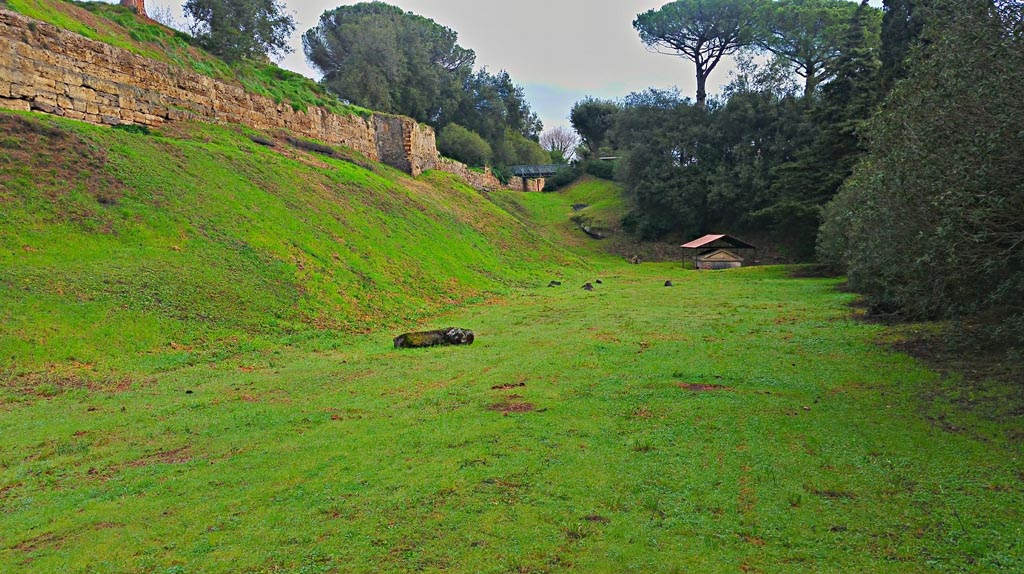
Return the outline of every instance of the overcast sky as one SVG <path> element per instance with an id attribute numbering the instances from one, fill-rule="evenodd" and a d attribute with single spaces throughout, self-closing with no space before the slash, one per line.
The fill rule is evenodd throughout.
<path id="1" fill-rule="evenodd" d="M 507 69 L 515 82 L 523 86 L 533 109 L 539 114 L 546 128 L 569 123 L 567 117 L 573 103 L 589 95 L 605 99 L 616 98 L 651 87 L 666 88 L 677 86 L 684 96 L 695 97 L 694 64 L 681 58 L 647 52 L 631 24 L 637 14 L 664 5 L 668 0 L 442 0 L 395 0 L 387 2 L 430 19 L 457 32 L 459 45 L 477 52 L 477 67 L 486 67 L 492 72 Z M 341 5 L 358 3 L 333 0 L 285 0 L 285 4 L 296 20 L 297 28 L 291 44 L 295 51 L 279 64 L 315 79 L 320 76 L 308 66 L 302 51 L 300 34 L 317 24 L 320 14 Z M 714 93 L 729 81 L 729 66 L 724 61 L 709 78 L 709 92 Z M 158 9 L 171 9 L 180 20 L 182 0 L 146 0 L 147 9 L 152 14 Z M 871 5 L 880 6 L 882 0 L 871 0 Z"/>

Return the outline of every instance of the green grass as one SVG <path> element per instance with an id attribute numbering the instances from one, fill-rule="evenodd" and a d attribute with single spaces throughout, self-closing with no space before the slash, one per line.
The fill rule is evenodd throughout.
<path id="1" fill-rule="evenodd" d="M 130 573 L 403 572 L 1002 573 L 1024 570 L 1024 477 L 1021 473 L 1020 387 L 943 377 L 878 343 L 889 331 L 852 318 L 851 295 L 836 290 L 837 280 L 791 278 L 779 267 L 696 273 L 672 264 L 628 265 L 578 236 L 569 222 L 572 203 L 614 201 L 613 189 L 581 186 L 559 194 L 492 193 L 488 201 L 447 174 L 433 172 L 415 180 L 383 166 L 362 166 L 285 147 L 266 149 L 232 128 L 193 125 L 147 136 L 26 114 L 4 113 L 0 126 L 0 447 L 0 572 Z M 390 339 L 404 330 L 447 326 L 471 327 L 478 337 L 472 347 L 396 351 Z"/>
<path id="2" fill-rule="evenodd" d="M 581 231 L 580 226 L 586 224 L 614 235 L 621 231 L 620 221 L 626 210 L 626 203 L 622 195 L 621 187 L 610 181 L 584 176 L 581 180 L 566 188 L 556 192 L 523 194 L 522 192 L 502 190 L 492 192 L 488 195 L 495 203 L 537 228 L 539 232 L 557 237 L 559 242 L 570 245 L 593 255 L 608 253 L 608 245 L 593 242 Z M 573 205 L 586 205 L 583 209 L 574 210 Z"/>
<path id="3" fill-rule="evenodd" d="M 388 332 L 342 337 L 329 335 L 136 378 L 123 388 L 94 389 L 50 385 L 48 394 L 8 388 L 0 430 L 7 439 L 0 460 L 0 569 L 48 572 L 834 572 L 1014 572 L 1023 566 L 1021 502 L 1019 425 L 952 408 L 941 425 L 920 396 L 954 384 L 873 343 L 882 329 L 849 319 L 849 296 L 834 291 L 835 281 L 791 279 L 778 267 L 698 274 L 661 264 L 602 268 L 599 289 L 587 294 L 571 282 L 559 289 L 527 289 L 503 302 L 465 307 L 422 324 L 471 326 L 478 335 L 473 347 L 395 351 Z"/>
<path id="4" fill-rule="evenodd" d="M 190 364 L 284 337 L 313 336 L 324 329 L 359 332 L 415 320 L 448 307 L 509 292 L 516 285 L 541 282 L 551 268 L 574 261 L 453 177 L 437 174 L 417 181 L 382 165 L 373 169 L 288 148 L 283 153 L 260 146 L 233 130 L 200 124 L 173 136 L 137 134 L 23 114 L 0 115 L 11 135 L 0 142 L 0 151 L 8 160 L 0 170 L 0 288 L 0 366 L 18 374 L 68 370 L 68 365 L 94 365 L 101 374 L 138 367 Z"/>

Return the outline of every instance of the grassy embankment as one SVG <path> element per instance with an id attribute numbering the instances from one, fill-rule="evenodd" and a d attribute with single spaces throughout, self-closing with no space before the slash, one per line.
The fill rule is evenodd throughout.
<path id="1" fill-rule="evenodd" d="M 9 374 L 37 377 L 46 386 L 50 376 L 83 378 L 83 384 L 98 384 L 124 370 L 172 369 L 286 338 L 315 337 L 323 329 L 359 332 L 411 322 L 449 306 L 506 292 L 515 284 L 542 282 L 550 269 L 580 261 L 557 250 L 498 208 L 448 175 L 436 174 L 417 181 L 382 165 L 367 169 L 355 163 L 302 153 L 287 146 L 270 150 L 229 129 L 198 125 L 173 136 L 151 136 L 20 114 L 3 114 L 0 152 L 5 160 L 0 177 L 0 369 Z"/>
<path id="2" fill-rule="evenodd" d="M 1013 572 L 1024 565 L 1020 425 L 1011 412 L 1015 390 L 994 386 L 964 388 L 874 344 L 883 328 L 855 321 L 834 280 L 789 278 L 780 267 L 697 274 L 670 264 L 631 266 L 583 245 L 591 276 L 570 269 L 561 288 L 513 287 L 546 282 L 555 266 L 575 260 L 476 194 L 440 174 L 416 181 L 391 170 L 256 146 L 231 130 L 204 126 L 156 137 L 15 114 L 5 114 L 3 207 L 0 231 L 0 345 L 4 376 L 0 399 L 0 571 L 65 572 Z M 558 194 L 499 194 L 495 199 L 555 238 L 577 233 L 567 221 L 579 190 Z M 400 323 L 473 327 L 479 339 L 472 347 L 396 352 L 389 343 Z M 592 294 L 578 289 L 583 278 L 603 280 Z M 461 306 L 498 291 L 502 300 Z"/>

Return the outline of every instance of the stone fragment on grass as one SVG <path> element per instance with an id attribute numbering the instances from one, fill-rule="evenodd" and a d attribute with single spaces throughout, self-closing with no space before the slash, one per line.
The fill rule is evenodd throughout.
<path id="1" fill-rule="evenodd" d="M 395 348 L 417 348 L 444 345 L 471 345 L 474 341 L 474 334 L 472 330 L 452 327 L 422 332 L 409 332 L 401 335 L 393 339 Z"/>

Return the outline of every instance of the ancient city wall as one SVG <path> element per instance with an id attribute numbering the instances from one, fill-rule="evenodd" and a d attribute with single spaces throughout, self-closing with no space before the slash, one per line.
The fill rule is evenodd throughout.
<path id="1" fill-rule="evenodd" d="M 247 92 L 242 88 L 130 52 L 9 11 L 0 10 L 0 108 L 48 113 L 98 124 L 138 124 L 156 128 L 167 122 L 192 121 L 245 125 L 260 130 L 284 129 L 301 136 L 351 148 L 370 158 L 414 175 L 434 168 L 457 175 L 477 190 L 488 191 L 504 187 L 490 172 L 479 173 L 456 161 L 438 156 L 434 130 L 406 117 L 376 113 L 367 118 L 355 114 L 341 115 L 316 107 L 296 111 L 288 104 L 279 104 L 269 98 Z M 508 189 L 539 190 L 537 182 L 513 178 Z"/>
<path id="2" fill-rule="evenodd" d="M 386 163 L 413 175 L 436 167 L 438 159 L 433 129 L 419 124 L 410 118 L 380 114 L 365 118 L 355 115 L 339 115 L 320 108 L 297 111 L 287 104 L 279 104 L 268 98 L 250 93 L 239 87 L 163 63 L 147 59 L 132 53 L 8 11 L 0 10 L 0 107 L 19 110 L 33 110 L 99 124 L 139 124 L 156 128 L 168 121 L 199 121 L 240 124 L 259 129 L 285 129 L 302 136 L 355 149 L 375 161 Z"/>

